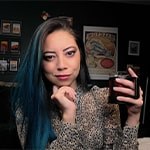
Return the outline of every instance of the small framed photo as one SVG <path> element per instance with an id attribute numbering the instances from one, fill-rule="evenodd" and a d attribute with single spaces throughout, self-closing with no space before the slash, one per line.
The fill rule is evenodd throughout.
<path id="1" fill-rule="evenodd" d="M 4 34 L 10 34 L 11 32 L 11 21 L 7 20 L 2 20 L 1 23 L 1 27 L 3 35 Z"/>
<path id="2" fill-rule="evenodd" d="M 14 22 L 13 20 L 12 25 L 12 34 L 15 35 L 19 35 L 20 37 L 21 33 L 21 22 L 17 21 L 19 22 Z"/>
<path id="3" fill-rule="evenodd" d="M 18 71 L 19 61 L 16 57 L 16 59 L 14 58 L 15 59 L 10 59 L 9 64 L 9 71 L 14 72 Z"/>
<path id="4" fill-rule="evenodd" d="M 20 53 L 20 41 L 16 40 L 12 40 L 11 42 L 10 40 L 10 52 L 13 53 Z"/>
<path id="5" fill-rule="evenodd" d="M 8 69 L 7 70 L 8 62 L 6 59 L 0 59 L 0 72 L 6 72 Z"/>
<path id="6" fill-rule="evenodd" d="M 140 52 L 140 42 L 138 41 L 129 41 L 128 50 L 128 55 L 139 56 Z"/>
<path id="7" fill-rule="evenodd" d="M 0 43 L 0 54 L 4 54 L 8 52 L 9 48 L 9 41 L 7 40 L 1 40 Z"/>

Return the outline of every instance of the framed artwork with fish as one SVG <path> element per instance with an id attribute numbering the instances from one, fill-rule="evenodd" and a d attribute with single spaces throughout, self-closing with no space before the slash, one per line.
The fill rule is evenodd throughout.
<path id="1" fill-rule="evenodd" d="M 87 61 L 87 63 L 91 79 L 96 80 L 108 80 L 109 76 L 116 73 L 117 71 L 117 64 L 118 46 L 118 28 L 116 27 L 106 27 L 88 26 L 83 26 L 83 38 L 85 46 Z"/>

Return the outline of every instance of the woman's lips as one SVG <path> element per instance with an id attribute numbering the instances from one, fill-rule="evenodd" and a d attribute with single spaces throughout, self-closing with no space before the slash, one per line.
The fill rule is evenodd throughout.
<path id="1" fill-rule="evenodd" d="M 60 80 L 67 80 L 68 79 L 70 75 L 56 75 L 56 77 Z"/>

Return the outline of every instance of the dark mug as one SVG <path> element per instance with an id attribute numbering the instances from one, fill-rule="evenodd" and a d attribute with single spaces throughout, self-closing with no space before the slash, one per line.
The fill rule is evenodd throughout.
<path id="1" fill-rule="evenodd" d="M 124 96 L 131 97 L 136 99 L 139 98 L 139 78 L 137 77 L 133 77 L 126 75 L 113 75 L 115 76 L 110 76 L 109 79 L 109 98 L 108 102 L 114 104 L 125 104 L 125 102 L 118 101 L 116 98 L 118 96 Z M 135 89 L 135 93 L 134 96 L 129 96 L 131 95 L 121 93 L 113 90 L 113 87 L 118 86 L 116 87 L 120 87 L 122 86 L 123 88 L 123 85 L 119 83 L 118 83 L 114 80 L 117 78 L 123 78 L 133 81 L 134 83 L 135 88 L 133 89 Z"/>

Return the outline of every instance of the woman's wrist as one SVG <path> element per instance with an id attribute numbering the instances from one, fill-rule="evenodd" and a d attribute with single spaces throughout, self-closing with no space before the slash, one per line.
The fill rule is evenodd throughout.
<path id="1" fill-rule="evenodd" d="M 75 124 L 75 115 L 76 117 L 75 113 L 63 113 L 62 118 L 63 122 Z"/>
<path id="2" fill-rule="evenodd" d="M 139 122 L 140 118 L 140 114 L 138 115 L 129 116 L 126 121 L 126 125 L 134 127 L 132 126 L 134 126 L 138 125 L 140 121 Z"/>

